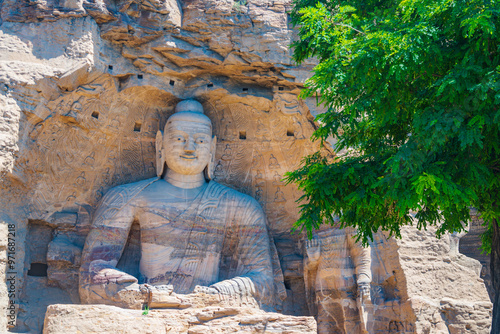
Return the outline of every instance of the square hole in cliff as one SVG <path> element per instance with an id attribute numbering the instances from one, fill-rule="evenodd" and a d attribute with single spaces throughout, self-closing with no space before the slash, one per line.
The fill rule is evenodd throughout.
<path id="1" fill-rule="evenodd" d="M 47 276 L 47 273 L 48 265 L 44 263 L 37 263 L 35 262 L 30 264 L 30 269 L 29 269 L 27 274 L 28 276 L 45 277 Z"/>
<path id="2" fill-rule="evenodd" d="M 245 140 L 246 138 L 246 131 L 240 131 L 239 134 L 239 139 Z"/>
<path id="3" fill-rule="evenodd" d="M 141 80 L 143 79 L 143 75 L 142 74 L 138 74 L 137 77 L 140 81 Z"/>
<path id="4" fill-rule="evenodd" d="M 293 137 L 294 135 L 294 130 L 292 129 L 287 129 L 287 136 L 289 137 Z"/>
<path id="5" fill-rule="evenodd" d="M 28 220 L 28 231 L 26 239 L 26 264 L 30 263 L 30 268 L 28 272 L 28 276 L 47 276 L 47 258 L 48 246 L 52 239 L 53 235 L 53 229 L 46 221 L 40 220 Z"/>
<path id="6" fill-rule="evenodd" d="M 112 71 L 113 70 L 113 66 L 112 65 L 108 65 L 108 70 Z"/>
<path id="7" fill-rule="evenodd" d="M 134 131 L 136 132 L 140 132 L 141 130 L 141 126 L 143 125 L 139 122 L 135 122 L 134 127 Z"/>
<path id="8" fill-rule="evenodd" d="M 99 112 L 95 111 L 93 112 L 92 112 L 91 116 L 96 119 L 100 118 L 99 117 Z"/>

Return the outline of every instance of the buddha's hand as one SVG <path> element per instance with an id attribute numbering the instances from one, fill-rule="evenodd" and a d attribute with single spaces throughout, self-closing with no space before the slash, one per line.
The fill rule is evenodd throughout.
<path id="1" fill-rule="evenodd" d="M 314 265 L 313 266 L 317 264 L 320 258 L 321 254 L 321 249 L 320 240 L 315 238 L 315 239 L 306 240 L 305 248 L 306 250 L 307 259 L 310 265 Z"/>
<path id="2" fill-rule="evenodd" d="M 218 290 L 212 287 L 211 287 L 196 285 L 193 291 L 193 293 L 197 293 L 214 294 L 218 294 L 219 292 Z"/>
<path id="3" fill-rule="evenodd" d="M 358 293 L 360 296 L 363 302 L 370 301 L 370 282 L 369 282 L 361 281 L 363 282 L 358 282 Z"/>
<path id="4" fill-rule="evenodd" d="M 138 282 L 137 278 L 134 277 L 126 273 L 116 269 L 112 268 L 105 268 L 100 270 L 94 275 L 93 275 L 91 279 L 93 284 L 105 284 L 114 283 L 122 285 L 126 285 L 133 284 Z"/>
<path id="5" fill-rule="evenodd" d="M 94 303 L 112 305 L 120 307 L 136 309 L 141 309 L 146 300 L 147 296 L 144 292 L 140 290 L 139 285 L 136 278 L 126 273 L 114 268 L 98 268 L 98 270 L 94 267 L 90 278 L 91 284 L 86 285 L 86 289 L 88 290 L 88 298 L 86 302 L 89 303 L 96 304 Z"/>

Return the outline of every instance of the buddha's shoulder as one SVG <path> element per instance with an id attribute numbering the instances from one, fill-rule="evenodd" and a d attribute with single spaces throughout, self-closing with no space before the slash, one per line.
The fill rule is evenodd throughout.
<path id="1" fill-rule="evenodd" d="M 113 187 L 109 189 L 103 199 L 105 202 L 108 201 L 125 200 L 129 200 L 137 195 L 148 186 L 159 179 L 156 177 L 131 183 L 124 184 Z"/>
<path id="2" fill-rule="evenodd" d="M 218 199 L 222 202 L 226 202 L 235 203 L 235 202 L 242 203 L 246 203 L 252 205 L 260 206 L 254 198 L 237 190 L 234 189 L 216 182 L 217 181 L 210 181 L 210 185 L 208 191 L 208 196 L 214 199 Z"/>

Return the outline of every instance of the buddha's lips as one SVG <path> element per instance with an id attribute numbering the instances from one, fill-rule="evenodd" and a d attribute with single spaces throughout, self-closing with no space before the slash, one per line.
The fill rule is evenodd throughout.
<path id="1" fill-rule="evenodd" d="M 180 157 L 183 159 L 192 160 L 196 159 L 196 156 L 194 155 L 181 155 Z"/>

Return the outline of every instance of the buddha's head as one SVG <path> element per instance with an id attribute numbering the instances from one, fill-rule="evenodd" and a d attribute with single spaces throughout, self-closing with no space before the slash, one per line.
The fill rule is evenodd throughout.
<path id="1" fill-rule="evenodd" d="M 160 177 L 163 173 L 165 164 L 170 169 L 180 174 L 187 175 L 196 175 L 204 172 L 207 179 L 211 179 L 213 174 L 213 166 L 216 141 L 216 137 L 212 135 L 212 124 L 209 118 L 203 114 L 203 108 L 201 104 L 194 100 L 185 100 L 178 103 L 175 109 L 175 113 L 167 120 L 163 134 L 159 130 L 156 137 L 157 157 L 157 173 Z"/>

